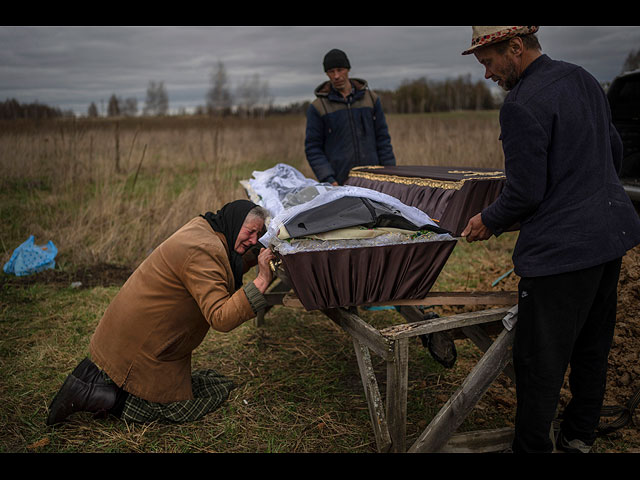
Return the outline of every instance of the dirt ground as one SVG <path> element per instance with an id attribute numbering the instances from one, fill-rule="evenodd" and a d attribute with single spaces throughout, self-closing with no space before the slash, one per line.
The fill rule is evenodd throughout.
<path id="1" fill-rule="evenodd" d="M 619 283 L 617 324 L 610 355 L 606 395 L 604 403 L 606 407 L 616 407 L 625 406 L 640 391 L 640 245 L 627 253 L 623 260 Z M 132 272 L 128 267 L 103 264 L 79 269 L 73 274 L 52 270 L 44 271 L 35 276 L 23 277 L 13 277 L 4 280 L 9 283 L 25 285 L 35 282 L 55 283 L 65 287 L 75 282 L 80 282 L 79 288 L 90 288 L 96 286 L 118 286 L 123 284 Z M 626 427 L 613 433 L 617 438 L 628 443 L 630 452 L 640 452 L 640 408 L 636 408 Z M 562 410 L 570 397 L 567 382 L 563 388 L 560 409 Z M 513 395 L 498 396 L 509 405 L 502 406 L 508 408 L 516 400 Z M 619 416 L 616 412 L 611 418 L 602 417 L 605 422 L 613 421 Z"/>
<path id="2" fill-rule="evenodd" d="M 132 270 L 127 267 L 109 264 L 97 264 L 92 266 L 82 267 L 73 273 L 65 272 L 56 269 L 50 270 L 45 270 L 35 275 L 21 277 L 9 276 L 4 276 L 3 281 L 8 284 L 17 285 L 28 285 L 34 283 L 40 283 L 55 284 L 66 287 L 78 282 L 77 288 L 91 288 L 97 286 L 121 286 L 131 274 Z"/>
<path id="3" fill-rule="evenodd" d="M 625 405 L 640 388 L 640 245 L 627 253 L 623 260 L 619 283 L 617 324 L 609 359 L 609 367 L 605 405 Z M 640 428 L 633 428 L 624 432 L 635 435 L 634 443 L 640 446 Z M 635 410 L 635 427 L 640 427 L 640 417 Z"/>

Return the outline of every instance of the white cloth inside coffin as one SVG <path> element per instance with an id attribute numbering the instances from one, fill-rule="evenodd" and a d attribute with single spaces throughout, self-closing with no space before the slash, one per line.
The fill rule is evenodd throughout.
<path id="1" fill-rule="evenodd" d="M 313 186 L 332 186 L 329 184 L 321 184 L 314 180 L 307 178 L 295 168 L 288 165 L 280 163 L 269 169 L 264 171 L 254 171 L 252 174 L 253 178 L 246 182 L 257 196 L 251 200 L 260 205 L 268 210 L 273 218 L 289 206 L 287 203 L 287 197 L 298 192 L 306 187 Z M 302 203 L 301 199 L 298 203 Z"/>
<path id="2" fill-rule="evenodd" d="M 279 164 L 269 170 L 253 173 L 254 178 L 245 183 L 254 201 L 267 209 L 272 216 L 266 234 L 259 240 L 264 246 L 270 245 L 282 255 L 303 251 L 324 250 L 340 248 L 353 248 L 428 241 L 453 240 L 451 236 L 439 227 L 427 214 L 416 208 L 404 204 L 394 197 L 366 188 L 351 186 L 334 186 L 319 183 L 305 177 L 293 167 L 285 164 Z"/>

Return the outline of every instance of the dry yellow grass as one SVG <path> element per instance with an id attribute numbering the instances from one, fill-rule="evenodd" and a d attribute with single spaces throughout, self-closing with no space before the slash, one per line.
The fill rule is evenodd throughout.
<path id="1" fill-rule="evenodd" d="M 504 165 L 504 156 L 498 139 L 500 131 L 497 112 L 484 112 L 457 112 L 445 114 L 423 115 L 398 115 L 389 117 L 389 125 L 395 154 L 399 164 L 408 165 L 431 165 L 464 166 L 480 168 L 493 168 L 502 169 Z"/>
<path id="2" fill-rule="evenodd" d="M 262 119 L 176 117 L 88 121 L 74 120 L 5 124 L 0 135 L 0 159 L 2 199 L 2 219 L 7 229 L 0 236 L 4 262 L 17 245 L 34 233 L 37 244 L 52 240 L 60 250 L 57 259 L 59 266 L 107 262 L 136 266 L 149 251 L 195 215 L 217 209 L 227 202 L 245 196 L 239 181 L 250 177 L 253 170 L 264 170 L 278 163 L 290 164 L 309 177 L 313 177 L 304 155 L 304 116 L 281 116 Z M 388 121 L 398 165 L 446 165 L 502 168 L 502 157 L 498 136 L 497 114 L 493 112 L 466 112 L 438 115 L 389 115 Z"/>
<path id="3" fill-rule="evenodd" d="M 53 429 L 45 426 L 46 408 L 64 378 L 83 355 L 95 326 L 118 287 L 74 289 L 36 281 L 32 284 L 5 284 L 0 291 L 1 333 L 0 352 L 0 394 L 4 408 L 0 408 L 0 452 L 374 452 L 375 445 L 352 343 L 340 328 L 319 314 L 278 307 L 269 312 L 267 328 L 255 328 L 248 323 L 228 334 L 212 332 L 194 354 L 194 368 L 216 368 L 239 384 L 222 409 L 191 425 L 135 425 L 109 421 L 95 421 L 82 414 L 67 425 Z M 150 250 L 191 217 L 245 195 L 238 181 L 283 161 L 312 176 L 304 157 L 304 117 L 292 116 L 259 120 L 190 118 L 136 119 L 114 120 L 0 124 L 0 260 L 6 261 L 15 247 L 33 233 L 38 244 L 53 240 L 60 252 L 56 260 L 61 268 L 107 261 L 135 266 Z M 463 166 L 503 168 L 497 112 L 462 112 L 437 115 L 390 115 L 388 121 L 398 164 Z M 410 345 L 407 435 L 413 440 L 460 383 L 480 354 L 468 341 L 458 343 L 459 358 L 453 369 L 443 370 L 417 341 Z M 510 249 L 516 234 L 508 234 L 484 244 L 460 242 L 433 290 L 489 290 L 491 282 L 510 268 Z M 463 430 L 503 427 L 513 421 L 513 387 L 499 378 L 463 425 Z M 598 451 L 637 451 L 637 436 L 627 427 L 618 438 L 599 440 Z M 363 310 L 360 315 L 373 326 L 402 321 L 397 314 Z M 513 291 L 518 280 L 512 274 L 497 287 Z M 376 371 L 383 375 L 386 367 L 382 359 L 374 357 Z"/>

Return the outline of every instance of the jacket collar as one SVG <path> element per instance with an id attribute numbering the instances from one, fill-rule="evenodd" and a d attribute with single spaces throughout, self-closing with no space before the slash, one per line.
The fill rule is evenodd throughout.
<path id="1" fill-rule="evenodd" d="M 521 97 L 521 91 L 529 91 L 532 85 L 538 82 L 532 77 L 535 77 L 537 73 L 541 72 L 545 67 L 553 61 L 552 59 L 545 54 L 542 54 L 532 62 L 529 64 L 520 77 L 514 88 L 508 92 L 505 98 L 505 102 L 514 100 Z"/>
<path id="2" fill-rule="evenodd" d="M 349 78 L 352 85 L 352 93 L 345 99 L 338 91 L 333 88 L 328 80 L 319 85 L 314 91 L 314 94 L 318 97 L 325 97 L 332 101 L 335 101 L 347 103 L 351 98 L 351 101 L 356 100 L 363 96 L 368 87 L 367 81 L 359 78 Z"/>
<path id="3" fill-rule="evenodd" d="M 519 81 L 521 81 L 528 76 L 529 76 L 540 70 L 544 65 L 551 61 L 551 60 L 546 54 L 542 54 L 529 64 L 522 74 Z"/>

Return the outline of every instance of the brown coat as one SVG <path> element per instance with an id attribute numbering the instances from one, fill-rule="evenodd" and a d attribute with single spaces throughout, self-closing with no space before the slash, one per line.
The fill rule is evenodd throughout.
<path id="1" fill-rule="evenodd" d="M 191 353 L 201 343 L 210 327 L 218 331 L 230 331 L 255 316 L 243 288 L 234 293 L 234 281 L 224 236 L 215 232 L 204 218 L 198 217 L 189 222 L 156 248 L 134 272 L 110 304 L 91 339 L 90 351 L 93 361 L 103 369 L 114 382 L 130 393 L 152 402 L 169 403 L 193 398 L 191 386 Z"/>

